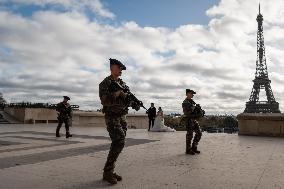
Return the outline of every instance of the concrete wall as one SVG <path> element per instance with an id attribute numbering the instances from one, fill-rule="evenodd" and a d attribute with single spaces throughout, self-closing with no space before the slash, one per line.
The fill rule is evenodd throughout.
<path id="1" fill-rule="evenodd" d="M 106 127 L 105 123 L 104 114 L 103 114 L 99 112 L 87 112 L 77 111 L 79 112 L 74 112 L 73 117 L 73 125 L 76 126 L 89 126 L 102 127 Z M 127 118 L 128 127 L 131 128 L 144 129 L 148 128 L 148 118 L 146 114 L 129 114 L 126 116 Z"/>
<path id="2" fill-rule="evenodd" d="M 19 121 L 23 123 L 24 123 L 25 119 L 25 109 L 23 108 L 15 108 L 6 107 L 4 108 L 4 112 L 5 112 Z"/>
<path id="3" fill-rule="evenodd" d="M 21 122 L 24 123 L 44 123 L 57 122 L 57 114 L 56 110 L 52 109 L 42 108 L 21 108 L 7 107 L 4 111 Z M 100 112 L 90 112 L 78 111 L 74 111 L 73 114 L 73 126 L 81 126 L 102 127 L 106 127 L 104 118 L 104 114 Z M 148 118 L 146 114 L 128 114 L 127 117 L 128 128 L 146 129 L 148 126 Z"/>
<path id="4" fill-rule="evenodd" d="M 131 128 L 133 127 L 137 129 L 148 129 L 149 125 L 148 120 L 148 115 L 146 114 L 139 114 L 141 115 L 135 114 L 129 114 L 125 117 L 127 118 L 128 127 Z"/>
<path id="5" fill-rule="evenodd" d="M 240 114 L 237 116 L 239 128 L 239 134 L 242 135 L 248 135 L 273 136 L 284 136 L 284 114 L 276 113 L 278 114 L 267 114 L 257 113 L 259 114 L 253 113 L 242 113 L 244 114 Z"/>
<path id="6" fill-rule="evenodd" d="M 46 122 L 44 123 L 52 122 L 56 122 L 57 120 L 57 114 L 55 110 L 54 109 L 40 108 L 23 108 L 17 107 L 19 108 L 10 107 L 6 107 L 4 110 L 5 112 L 14 117 L 21 122 L 26 123 L 33 123 Z"/>
<path id="7" fill-rule="evenodd" d="M 88 112 L 78 111 L 73 113 L 73 125 L 76 126 L 90 126 L 101 127 L 105 126 L 104 115 L 102 113 L 98 112 Z"/>

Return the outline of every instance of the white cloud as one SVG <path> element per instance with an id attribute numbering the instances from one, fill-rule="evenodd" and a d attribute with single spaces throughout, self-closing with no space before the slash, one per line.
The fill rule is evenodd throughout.
<path id="1" fill-rule="evenodd" d="M 162 106 L 164 110 L 181 112 L 181 105 L 186 88 L 194 88 L 198 93 L 195 98 L 205 109 L 209 113 L 238 113 L 244 110 L 246 102 L 249 98 L 254 78 L 256 55 L 256 34 L 257 24 L 255 20 L 258 10 L 258 3 L 254 0 L 247 1 L 223 0 L 206 12 L 212 18 L 208 26 L 189 24 L 173 29 L 158 27 L 142 27 L 133 22 L 127 22 L 117 26 L 108 25 L 89 20 L 83 13 L 76 11 L 70 11 L 62 13 L 51 11 L 41 11 L 28 18 L 5 11 L 0 11 L 0 89 L 9 101 L 23 100 L 57 102 L 62 95 L 71 95 L 73 103 L 79 104 L 85 109 L 95 109 L 100 108 L 98 93 L 98 83 L 109 74 L 109 66 L 108 61 L 110 57 L 119 59 L 128 66 L 122 77 L 138 97 L 147 105 L 153 101 L 158 106 Z M 282 74 L 284 70 L 282 63 L 284 56 L 283 42 L 284 38 L 281 34 L 284 28 L 281 17 L 283 8 L 282 0 L 273 0 L 269 2 L 262 2 L 262 10 L 264 17 L 264 33 L 267 53 L 267 62 L 273 90 L 276 98 L 280 103 L 282 111 L 284 108 L 284 99 L 279 95 L 284 92 Z M 70 0 L 55 1 L 69 7 L 75 2 Z M 50 1 L 35 1 L 43 4 L 56 2 Z"/>

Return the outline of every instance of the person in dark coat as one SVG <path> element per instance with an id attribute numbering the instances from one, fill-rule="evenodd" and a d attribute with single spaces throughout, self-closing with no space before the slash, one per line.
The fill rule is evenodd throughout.
<path id="1" fill-rule="evenodd" d="M 67 96 L 63 96 L 63 101 L 57 104 L 56 110 L 58 113 L 58 125 L 56 131 L 56 137 L 60 137 L 60 129 L 63 123 L 65 124 L 66 134 L 66 138 L 72 137 L 72 134 L 70 134 L 69 129 L 72 123 L 72 110 L 71 106 L 67 101 L 71 99 Z"/>
<path id="2" fill-rule="evenodd" d="M 156 108 L 154 107 L 154 103 L 151 103 L 151 107 L 145 112 L 148 114 L 149 122 L 149 127 L 148 131 L 150 131 L 151 127 L 155 126 L 154 125 L 154 123 L 156 115 Z"/>

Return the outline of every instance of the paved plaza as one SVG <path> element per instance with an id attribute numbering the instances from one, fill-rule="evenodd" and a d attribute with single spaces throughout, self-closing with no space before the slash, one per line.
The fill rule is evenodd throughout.
<path id="1" fill-rule="evenodd" d="M 67 139 L 63 136 L 57 139 L 54 133 L 56 125 L 50 124 L 25 125 L 21 124 L 0 124 L 0 189 L 7 189 L 65 189 L 128 188 L 138 189 L 147 188 L 186 188 L 197 189 L 214 188 L 219 189 L 242 188 L 246 189 L 253 188 L 284 188 L 284 138 L 240 136 L 233 134 L 212 134 L 204 133 L 200 145 L 201 154 L 193 156 L 185 155 L 185 132 L 165 133 L 150 133 L 144 130 L 136 129 L 128 129 L 126 147 L 120 156 L 115 170 L 123 176 L 123 180 L 116 185 L 112 186 L 102 180 L 102 171 L 109 148 L 110 142 L 105 128 L 91 127 L 72 127 L 73 138 Z"/>

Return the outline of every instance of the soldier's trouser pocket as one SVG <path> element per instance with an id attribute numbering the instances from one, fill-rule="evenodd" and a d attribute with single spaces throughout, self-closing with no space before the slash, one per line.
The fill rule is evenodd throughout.
<path id="1" fill-rule="evenodd" d="M 125 126 L 123 121 L 121 117 L 106 117 L 105 122 L 106 120 L 107 129 L 109 133 L 110 137 L 112 141 L 116 141 L 125 140 L 125 132 L 124 128 Z"/>
<path id="2" fill-rule="evenodd" d="M 122 127 L 120 118 L 108 118 L 107 120 L 106 118 L 107 129 L 109 133 L 110 137 L 112 141 L 106 164 L 105 165 L 104 171 L 108 171 L 113 172 L 113 171 L 115 167 L 115 163 L 119 155 L 123 149 L 125 144 L 125 131 Z"/>
<path id="3" fill-rule="evenodd" d="M 122 127 L 120 126 L 116 127 L 107 127 L 107 129 L 109 133 L 110 137 L 112 141 L 124 141 L 125 139 L 125 133 Z"/>
<path id="4" fill-rule="evenodd" d="M 196 146 L 197 146 L 200 140 L 201 140 L 202 134 L 199 124 L 197 121 L 194 121 L 194 128 L 193 128 L 195 133 L 196 133 L 193 140 L 193 145 Z"/>
<path id="5" fill-rule="evenodd" d="M 193 137 L 193 133 L 195 132 L 195 135 L 193 140 L 193 144 L 194 146 L 198 145 L 199 140 L 200 141 L 202 134 L 199 124 L 196 120 L 189 120 L 187 128 L 187 133 L 186 138 L 187 136 L 187 141 L 191 141 Z"/>

